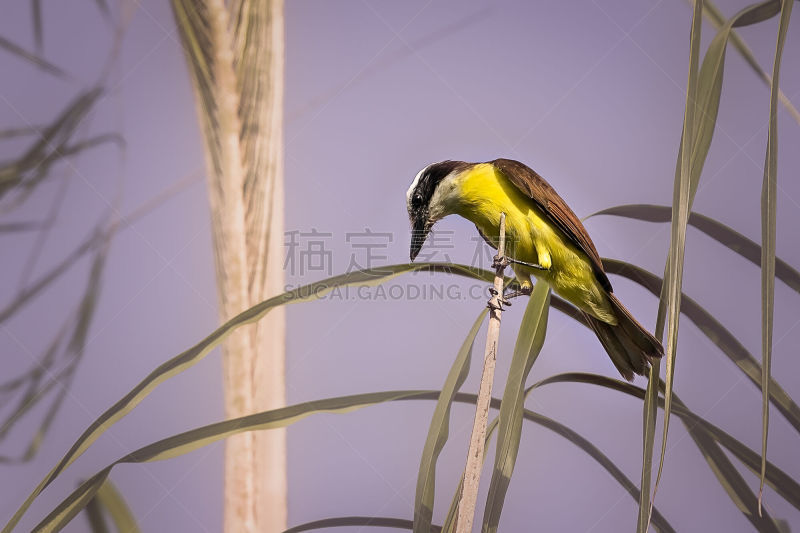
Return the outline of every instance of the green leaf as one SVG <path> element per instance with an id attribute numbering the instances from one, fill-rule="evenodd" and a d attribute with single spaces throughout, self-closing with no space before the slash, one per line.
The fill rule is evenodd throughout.
<path id="1" fill-rule="evenodd" d="M 761 514 L 766 467 L 769 419 L 769 391 L 771 367 L 774 305 L 776 218 L 777 188 L 777 112 L 779 79 L 781 59 L 794 0 L 783 0 L 773 69 L 769 114 L 769 124 L 762 189 L 761 206 L 762 238 L 761 271 L 762 313 L 762 455 L 760 478 L 759 501 L 759 514 Z"/>
<path id="2" fill-rule="evenodd" d="M 689 224 L 760 268 L 762 250 L 758 244 L 740 233 L 716 220 L 707 216 L 694 212 L 689 215 Z M 588 218 L 599 215 L 609 215 L 656 223 L 669 222 L 671 217 L 671 208 L 667 206 L 644 204 L 629 204 L 617 206 L 602 210 L 592 214 Z M 800 293 L 800 273 L 784 261 L 776 257 L 775 276 L 795 291 Z"/>
<path id="3" fill-rule="evenodd" d="M 63 372 L 55 375 L 47 375 L 55 363 L 59 349 L 67 336 L 69 326 L 73 325 L 74 320 L 70 320 L 61 327 L 30 371 L 1 385 L 4 392 L 11 392 L 26 385 L 24 392 L 19 398 L 15 407 L 5 418 L 0 426 L 0 441 L 5 439 L 18 421 L 31 409 L 37 405 L 39 400 L 58 384 L 63 376 Z M 13 462 L 8 458 L 0 456 L 0 463 Z M 48 383 L 42 387 L 41 383 L 46 378 L 50 378 Z M 4 402 L 4 405 L 9 405 L 9 402 Z"/>
<path id="4" fill-rule="evenodd" d="M 433 414 L 425 444 L 422 453 L 417 481 L 413 528 L 416 533 L 427 533 L 431 528 L 435 495 L 436 462 L 448 438 L 450 413 L 453 398 L 464 382 L 469 372 L 473 344 L 479 329 L 488 311 L 488 307 L 482 311 L 477 318 L 463 343 L 449 372 L 444 384 Z"/>
<path id="5" fill-rule="evenodd" d="M 709 313 L 688 296 L 682 295 L 681 311 L 730 359 L 738 366 L 757 387 L 761 388 L 762 369 L 757 361 L 736 338 Z M 662 287 L 662 280 L 651 273 L 634 265 L 614 260 L 602 259 L 607 272 L 624 276 L 638 283 L 654 294 L 658 294 Z M 800 408 L 776 381 L 770 377 L 769 398 L 792 425 L 800 433 Z M 738 496 L 733 500 L 741 508 L 742 498 Z M 739 481 L 735 480 L 727 486 L 739 486 Z M 752 520 L 753 514 L 749 512 L 744 513 Z M 745 462 L 752 469 L 752 462 Z M 755 469 L 756 474 L 760 473 L 760 469 Z M 784 479 L 784 487 L 788 483 Z M 761 461 L 756 458 L 759 465 Z"/>
<path id="6" fill-rule="evenodd" d="M 284 531 L 284 533 L 298 533 L 315 530 L 331 528 L 348 527 L 356 527 L 360 528 L 367 527 L 382 528 L 405 529 L 411 530 L 413 527 L 413 521 L 404 519 L 385 517 L 359 516 L 346 516 L 323 519 L 305 523 L 292 527 Z M 439 533 L 442 527 L 432 525 L 429 530 L 432 533 Z"/>
<path id="7" fill-rule="evenodd" d="M 647 527 L 647 521 L 651 520 L 654 507 L 654 503 L 651 496 L 652 464 L 658 408 L 658 389 L 654 384 L 659 382 L 660 378 L 661 360 L 652 360 L 648 375 L 648 385 L 643 404 L 643 444 L 642 465 L 640 483 L 641 490 L 639 496 L 639 511 L 637 519 L 637 527 Z M 661 283 L 657 293 L 659 300 L 654 336 L 659 339 L 663 337 L 667 307 L 666 292 L 666 284 Z M 665 277 L 669 267 L 669 257 L 665 269 Z"/>
<path id="8" fill-rule="evenodd" d="M 679 317 L 686 228 L 690 211 L 715 128 L 721 90 L 725 51 L 731 28 L 752 24 L 773 16 L 779 7 L 779 0 L 771 0 L 746 8 L 730 19 L 710 44 L 699 73 L 697 69 L 702 15 L 702 0 L 695 0 L 690 39 L 690 58 L 685 115 L 676 171 L 672 210 L 670 250 L 665 270 L 667 314 L 665 411 L 662 445 L 654 493 L 658 487 L 663 469 L 669 426 Z M 644 505 L 640 505 L 640 510 L 637 532 L 644 533 L 647 528 Z M 645 432 L 643 438 L 645 451 L 653 445 L 647 440 L 654 437 Z M 652 406 L 646 401 L 644 417 L 651 417 Z M 650 467 L 646 458 L 643 462 L 643 473 Z M 662 324 L 657 324 L 657 331 Z"/>
<path id="9" fill-rule="evenodd" d="M 101 435 L 111 426 L 126 415 L 161 383 L 196 364 L 239 327 L 258 321 L 272 309 L 278 306 L 321 298 L 337 287 L 356 284 L 369 285 L 379 284 L 404 273 L 419 271 L 440 272 L 464 276 L 489 282 L 495 276 L 492 272 L 467 266 L 438 263 L 418 263 L 412 264 L 392 265 L 378 268 L 351 272 L 306 285 L 266 300 L 240 313 L 218 328 L 199 343 L 162 364 L 122 398 L 97 418 L 81 435 L 66 454 L 33 490 L 3 529 L 3 533 L 9 533 L 17 524 L 37 496 L 66 468 L 73 462 Z"/>
<path id="10" fill-rule="evenodd" d="M 284 427 L 313 414 L 326 413 L 345 413 L 371 405 L 405 398 L 422 397 L 432 399 L 438 396 L 438 392 L 423 391 L 390 391 L 386 392 L 361 394 L 307 402 L 274 410 L 237 418 L 205 426 L 166 438 L 139 449 L 115 461 L 82 484 L 63 501 L 42 521 L 33 530 L 37 532 L 51 532 L 60 530 L 82 509 L 101 487 L 115 465 L 125 463 L 140 463 L 162 460 L 176 457 L 226 438 L 246 431 L 270 429 Z"/>
<path id="11" fill-rule="evenodd" d="M 86 516 L 89 523 L 89 530 L 93 533 L 111 533 L 101 507 L 97 499 L 98 498 L 92 498 L 87 504 L 84 510 L 85 510 Z"/>
<path id="12" fill-rule="evenodd" d="M 636 486 L 621 470 L 617 465 L 587 439 L 568 427 L 550 418 L 526 409 L 522 412 L 524 420 L 533 422 L 552 431 L 558 435 L 565 438 L 585 452 L 601 466 L 633 497 L 634 501 L 638 501 L 640 493 Z M 442 528 L 444 533 L 452 533 L 454 527 L 459 498 L 464 480 L 464 473 L 462 472 L 458 486 L 455 492 L 445 521 Z M 671 533 L 675 531 L 656 507 L 653 511 L 653 524 L 661 533 Z M 484 460 L 488 451 L 490 442 L 499 424 L 499 417 L 495 417 L 488 425 L 484 450 Z M 458 394 L 455 401 L 475 403 L 476 395 Z M 498 399 L 492 399 L 491 407 L 498 410 L 501 404 Z M 525 394 L 526 399 L 538 384 L 526 389 Z"/>
<path id="13" fill-rule="evenodd" d="M 23 127 L 9 128 L 0 130 L 0 140 L 4 140 L 19 137 L 25 137 L 38 134 L 46 126 L 38 125 L 32 125 Z"/>
<path id="14" fill-rule="evenodd" d="M 722 450 L 717 443 L 722 444 L 754 472 L 758 473 L 759 457 L 756 453 L 721 429 L 694 413 L 675 395 L 673 414 L 680 418 L 723 488 L 742 512 L 760 531 L 778 532 L 778 524 L 769 516 L 759 517 L 757 510 L 758 504 L 756 496 Z M 645 398 L 647 391 L 626 382 L 599 375 L 582 373 L 566 373 L 550 377 L 533 385 L 532 388 L 550 384 L 567 382 L 591 384 L 618 391 L 639 398 Z M 773 465 L 769 463 L 769 482 L 788 501 L 800 509 L 800 486 L 790 477 Z M 664 408 L 664 400 L 659 398 L 659 406 Z M 663 392 L 664 386 L 663 380 L 658 386 Z"/>
<path id="15" fill-rule="evenodd" d="M 766 1 L 746 7 L 732 17 L 719 31 L 710 44 L 703 61 L 697 82 L 697 112 L 695 116 L 696 131 L 691 153 L 690 168 L 690 186 L 689 207 L 691 208 L 714 132 L 722 87 L 725 56 L 728 42 L 734 27 L 743 27 L 764 21 L 776 15 L 780 8 L 780 0 L 766 0 Z"/>
<path id="16" fill-rule="evenodd" d="M 0 310 L 0 323 L 8 319 L 21 308 L 39 294 L 57 279 L 87 253 L 95 250 L 113 237 L 117 231 L 131 227 L 133 223 L 147 215 L 196 181 L 199 175 L 190 175 L 187 179 L 183 179 L 177 182 L 124 216 L 117 219 L 111 224 L 105 223 L 106 217 L 97 224 L 86 238 L 68 255 L 60 262 L 42 275 L 34 282 L 20 289 L 15 299 Z"/>
<path id="17" fill-rule="evenodd" d="M 95 314 L 96 307 L 100 294 L 107 253 L 110 243 L 110 236 L 107 236 L 95 254 L 89 273 L 85 291 L 77 308 L 69 314 L 67 322 L 51 343 L 44 355 L 28 374 L 26 391 L 20 398 L 17 406 L 0 425 L 0 440 L 4 439 L 19 420 L 42 401 L 54 387 L 60 389 L 48 408 L 42 421 L 31 439 L 27 449 L 19 460 L 0 456 L 0 463 L 19 462 L 29 461 L 35 456 L 58 411 L 63 404 L 78 365 L 83 356 L 88 338 L 89 329 Z M 56 373 L 53 368 L 57 361 L 64 368 Z M 68 331 L 70 335 L 65 347 L 61 347 Z"/>
<path id="18" fill-rule="evenodd" d="M 63 79 L 68 77 L 65 71 L 36 54 L 28 51 L 16 44 L 1 36 L 0 37 L 0 48 L 34 65 L 43 71 L 55 76 Z"/>
<path id="19" fill-rule="evenodd" d="M 758 362 L 735 336 L 694 300 L 684 294 L 681 300 L 681 312 L 695 324 L 708 339 L 712 342 L 745 374 L 755 386 L 761 390 L 762 370 Z M 622 276 L 637 283 L 655 295 L 659 294 L 662 289 L 662 279 L 640 267 L 621 261 L 603 258 L 604 267 L 608 273 Z M 769 392 L 771 401 L 792 426 L 800 433 L 800 408 L 778 382 L 771 378 Z M 554 306 L 562 305 L 553 298 Z"/>
<path id="20" fill-rule="evenodd" d="M 639 504 L 639 510 L 637 522 L 637 530 L 646 531 L 652 518 L 654 500 L 651 495 L 652 469 L 658 407 L 658 389 L 653 386 L 648 386 L 646 395 L 644 396 L 642 421 L 643 425 L 642 464 L 640 483 Z M 651 366 L 648 372 L 648 383 L 656 382 L 660 376 L 661 360 L 651 361 Z"/>
<path id="21" fill-rule="evenodd" d="M 396 401 L 438 400 L 439 391 L 413 391 L 390 391 L 361 394 L 317 400 L 208 425 L 166 438 L 139 449 L 112 463 L 85 482 L 74 491 L 36 527 L 35 531 L 54 531 L 63 526 L 82 509 L 100 488 L 115 465 L 123 463 L 140 463 L 166 459 L 178 456 L 241 432 L 284 427 L 314 414 L 325 413 L 346 413 L 377 404 Z M 618 480 L 635 498 L 636 488 L 613 463 L 587 440 L 568 428 L 553 420 L 528 410 L 523 410 L 523 418 L 543 426 L 566 438 L 588 453 Z M 654 525 L 664 532 L 670 533 L 674 531 L 656 509 L 654 513 Z M 478 395 L 457 393 L 454 401 L 475 405 Z M 488 428 L 487 439 L 491 438 L 491 431 L 498 426 L 499 416 Z M 498 410 L 501 406 L 500 399 L 492 398 L 491 407 Z"/>
<path id="22" fill-rule="evenodd" d="M 93 506 L 96 510 L 89 515 L 105 510 L 111 518 L 118 533 L 139 533 L 140 529 L 130 509 L 119 491 L 110 480 L 106 480 L 100 487 L 95 495 L 87 505 L 86 510 L 89 511 Z M 106 525 L 103 517 L 102 525 Z M 93 523 L 96 519 L 89 519 Z M 101 531 L 107 531 L 106 528 Z"/>
<path id="23" fill-rule="evenodd" d="M 0 324 L 10 318 L 17 312 L 62 275 L 87 253 L 98 248 L 104 241 L 104 227 L 99 223 L 92 231 L 87 238 L 60 262 L 52 267 L 34 282 L 20 290 L 14 300 L 0 310 Z"/>
<path id="24" fill-rule="evenodd" d="M 524 414 L 525 420 L 530 420 L 548 429 L 565 438 L 577 446 L 589 455 L 596 461 L 630 494 L 634 501 L 638 501 L 640 492 L 636 486 L 619 468 L 615 463 L 586 438 L 564 425 L 556 421 L 534 412 L 526 410 Z M 656 529 L 663 533 L 671 533 L 675 531 L 658 509 L 654 508 L 652 512 L 652 522 Z"/>
<path id="25" fill-rule="evenodd" d="M 759 387 L 760 368 L 757 362 L 738 341 L 735 337 L 694 301 L 684 295 L 682 299 L 682 312 L 691 320 L 738 365 L 751 379 Z M 727 448 L 758 476 L 760 472 L 760 459 L 759 455 L 723 431 L 690 412 L 680 410 L 675 414 L 688 419 L 683 422 L 693 427 L 699 425 L 712 435 L 714 439 Z M 731 496 L 733 501 L 751 521 L 760 522 L 755 511 L 757 504 L 755 496 L 747 489 L 749 497 L 740 497 L 736 491 L 745 491 L 736 470 L 717 467 L 717 463 L 724 463 L 728 460 L 717 451 L 707 451 L 708 445 L 700 446 L 704 456 L 711 455 L 716 457 L 716 463 L 710 462 L 713 472 L 719 477 L 721 471 L 732 479 L 721 484 Z M 662 279 L 640 268 L 620 261 L 602 259 L 607 272 L 622 275 L 640 284 L 654 294 L 658 294 L 662 287 Z M 767 483 L 791 504 L 800 509 L 800 484 L 768 462 L 767 471 Z M 566 374 L 546 379 L 535 386 L 551 382 L 567 381 L 592 382 L 605 380 L 619 385 L 618 390 L 646 399 L 645 391 L 623 382 L 617 382 L 608 378 L 586 374 Z M 800 410 L 776 382 L 772 379 L 771 399 L 792 424 L 797 423 Z M 589 327 L 572 305 L 557 297 L 553 297 L 551 305 L 584 325 Z M 774 523 L 769 528 L 774 531 Z M 653 388 L 648 388 L 649 394 Z M 743 500 L 749 504 L 743 505 Z"/>
<path id="26" fill-rule="evenodd" d="M 43 27 L 42 17 L 41 0 L 31 0 L 33 29 L 34 39 L 37 50 L 41 51 L 43 48 L 43 34 L 42 25 Z"/>
<path id="27" fill-rule="evenodd" d="M 705 114 L 709 111 L 707 101 L 698 109 L 698 99 L 705 96 L 698 90 L 699 76 L 698 70 L 703 0 L 695 0 L 692 19 L 689 52 L 690 57 L 685 110 L 673 195 L 670 247 L 665 273 L 665 288 L 660 302 L 666 301 L 665 376 L 665 397 L 663 434 L 658 471 L 650 502 L 641 502 L 637 529 L 638 533 L 645 533 L 649 528 L 651 509 L 661 478 L 667 446 L 680 314 L 680 306 L 684 261 L 686 230 L 692 201 L 714 128 L 719 95 L 710 90 L 707 96 L 712 100 L 716 97 L 717 103 L 710 117 Z M 644 431 L 643 444 L 645 450 L 649 449 L 654 435 Z M 650 462 L 647 457 L 643 463 L 643 470 L 651 470 Z M 649 403 L 645 403 L 645 417 L 649 421 L 652 414 L 648 412 Z M 698 169 L 693 189 L 692 169 Z M 696 164 L 694 158 L 696 148 L 700 162 Z M 648 386 L 654 389 L 656 382 L 654 378 Z"/>
<path id="28" fill-rule="evenodd" d="M 119 137 L 115 135 L 102 135 L 84 142 L 72 143 L 72 139 L 83 120 L 94 107 L 103 92 L 103 87 L 95 87 L 79 94 L 77 98 L 71 101 L 51 124 L 38 133 L 35 140 L 19 158 L 0 165 L 0 199 L 13 190 L 17 195 L 9 207 L 19 206 L 48 175 L 51 168 L 54 164 L 81 151 L 109 141 L 119 143 Z M 6 211 L 10 210 L 8 205 Z"/>
<path id="29" fill-rule="evenodd" d="M 595 460 L 638 502 L 639 488 L 622 472 L 620 468 L 587 439 L 568 427 L 543 415 L 524 409 L 523 414 L 524 420 L 533 422 L 550 430 L 573 443 Z M 321 520 L 304 524 L 291 528 L 283 533 L 297 533 L 304 531 L 329 527 L 358 526 L 391 527 L 412 529 L 412 522 L 399 519 L 363 517 L 342 517 Z M 443 527 L 432 525 L 430 531 L 451 533 L 454 527 L 459 497 L 464 480 L 463 471 L 454 495 Z M 653 526 L 662 533 L 671 533 L 675 531 L 658 509 L 653 509 Z M 487 426 L 486 443 L 484 450 L 484 460 L 488 451 L 491 440 L 499 422 L 499 417 L 495 417 Z M 455 401 L 475 404 L 476 395 L 457 394 Z M 491 406 L 497 410 L 501 405 L 499 399 L 493 398 Z M 538 384 L 527 389 L 524 396 L 527 397 Z"/>
<path id="30" fill-rule="evenodd" d="M 492 533 L 497 530 L 504 501 L 514 468 L 521 440 L 525 381 L 543 345 L 546 333 L 550 294 L 550 286 L 539 279 L 536 283 L 523 316 L 512 359 L 500 409 L 498 437 L 494 466 L 485 508 L 482 531 Z"/>
<path id="31" fill-rule="evenodd" d="M 742 57 L 769 88 L 772 84 L 772 78 L 761 67 L 750 49 L 736 31 L 731 31 L 729 39 Z M 723 29 L 725 22 L 725 18 L 716 6 L 708 0 L 705 0 L 704 10 L 704 14 L 718 30 Z M 779 100 L 798 124 L 800 124 L 800 114 L 786 95 L 779 88 L 778 93 Z"/>
<path id="32" fill-rule="evenodd" d="M 95 0 L 95 3 L 102 16 L 107 20 L 111 20 L 111 15 L 107 0 Z"/>
<path id="33" fill-rule="evenodd" d="M 141 462 L 165 459 L 183 454 L 239 432 L 285 426 L 315 413 L 346 412 L 383 402 L 406 400 L 437 400 L 439 391 L 388 391 L 319 400 L 210 425 L 164 439 L 134 452 L 110 465 L 78 488 L 40 525 L 45 532 L 64 524 L 85 505 L 102 483 L 114 465 L 123 462 Z M 523 418 L 544 426 L 565 437 L 588 453 L 613 475 L 634 498 L 638 498 L 636 487 L 615 465 L 587 440 L 564 426 L 539 414 L 524 409 Z M 706 432 L 726 447 L 752 470 L 757 472 L 759 459 L 757 454 L 723 431 L 688 410 L 676 395 L 674 414 L 682 419 L 685 424 Z M 569 381 L 591 383 L 641 398 L 645 396 L 645 391 L 628 383 L 593 374 L 571 373 L 553 376 L 537 383 L 525 392 L 526 397 L 532 389 L 546 384 Z M 767 470 L 767 479 L 791 503 L 800 509 L 800 485 L 770 463 Z M 653 524 L 662 531 L 674 531 L 654 508 Z M 458 393 L 453 401 L 475 404 L 477 395 Z M 499 419 L 495 419 L 489 427 L 486 439 L 490 439 Z M 492 398 L 491 407 L 497 409 L 501 407 L 500 399 Z"/>
<path id="34" fill-rule="evenodd" d="M 0 233 L 28 232 L 33 231 L 38 231 L 44 228 L 44 224 L 37 221 L 27 221 L 25 222 L 18 222 L 0 223 Z"/>

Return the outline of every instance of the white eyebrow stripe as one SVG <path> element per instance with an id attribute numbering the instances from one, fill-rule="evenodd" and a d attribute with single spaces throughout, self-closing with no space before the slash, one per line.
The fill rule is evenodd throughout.
<path id="1" fill-rule="evenodd" d="M 411 198 L 423 174 L 431 165 L 428 165 L 418 172 L 407 192 L 407 207 L 410 211 L 411 203 Z"/>

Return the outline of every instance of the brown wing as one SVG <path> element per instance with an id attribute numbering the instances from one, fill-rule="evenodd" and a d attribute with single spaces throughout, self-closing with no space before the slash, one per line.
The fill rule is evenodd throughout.
<path id="1" fill-rule="evenodd" d="M 499 170 L 522 192 L 532 199 L 537 204 L 552 223 L 558 228 L 580 249 L 588 256 L 592 264 L 593 270 L 598 280 L 605 289 L 610 292 L 612 288 L 604 269 L 599 255 L 591 239 L 579 219 L 552 187 L 539 175 L 535 171 L 518 161 L 506 159 L 497 159 L 489 163 Z"/>

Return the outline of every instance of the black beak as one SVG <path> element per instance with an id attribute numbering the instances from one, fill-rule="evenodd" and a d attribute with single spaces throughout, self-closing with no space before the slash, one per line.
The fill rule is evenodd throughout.
<path id="1" fill-rule="evenodd" d="M 419 216 L 414 221 L 412 229 L 410 252 L 410 260 L 413 262 L 419 253 L 430 231 L 431 226 L 427 221 L 425 217 Z"/>

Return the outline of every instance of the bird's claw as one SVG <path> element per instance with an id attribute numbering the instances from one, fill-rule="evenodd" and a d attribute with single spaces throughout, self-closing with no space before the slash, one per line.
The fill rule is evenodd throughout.
<path id="1" fill-rule="evenodd" d="M 492 311 L 503 311 L 504 309 L 503 305 L 511 306 L 511 303 L 505 300 L 499 300 L 497 305 L 494 304 L 493 300 L 489 300 L 487 303 L 487 308 L 491 310 Z"/>
<path id="2" fill-rule="evenodd" d="M 507 293 L 503 294 L 503 299 L 507 301 L 508 300 L 521 296 L 529 296 L 532 292 L 532 287 L 521 287 L 520 289 Z"/>
<path id="3" fill-rule="evenodd" d="M 488 290 L 491 299 L 487 302 L 487 306 L 490 310 L 495 311 L 502 311 L 504 305 L 511 306 L 511 303 L 506 299 L 505 295 L 498 297 L 498 291 L 493 287 L 489 287 Z M 497 304 L 495 304 L 495 298 L 497 298 Z"/>
<path id="4" fill-rule="evenodd" d="M 531 269 L 543 271 L 549 270 L 550 269 L 539 264 L 522 261 L 511 258 L 505 255 L 501 258 L 498 254 L 493 257 L 492 267 L 493 269 L 504 268 L 512 264 L 515 264 L 527 267 Z"/>
<path id="5" fill-rule="evenodd" d="M 505 269 L 510 263 L 508 257 L 504 255 L 504 256 L 500 257 L 499 255 L 494 255 L 492 263 L 492 268 L 496 270 L 496 269 L 501 268 Z"/>

